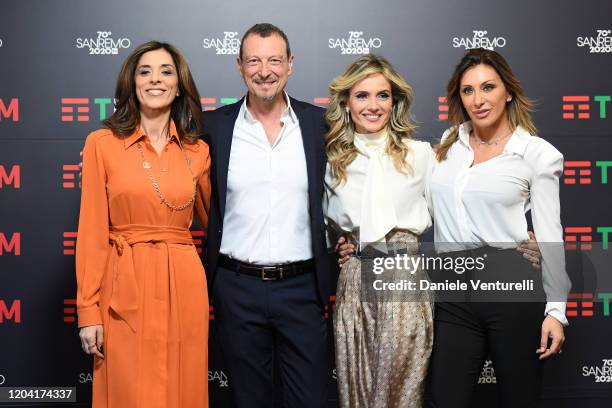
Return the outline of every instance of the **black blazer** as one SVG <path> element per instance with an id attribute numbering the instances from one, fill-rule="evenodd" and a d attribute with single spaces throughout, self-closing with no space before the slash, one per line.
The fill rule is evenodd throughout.
<path id="1" fill-rule="evenodd" d="M 331 282 L 326 245 L 324 220 L 322 208 L 323 186 L 326 162 L 324 142 L 325 127 L 322 108 L 290 98 L 291 107 L 298 118 L 303 140 L 307 168 L 310 224 L 318 290 L 321 302 L 326 303 L 331 292 Z M 223 223 L 226 201 L 228 168 L 234 128 L 244 97 L 236 103 L 224 106 L 213 111 L 203 112 L 204 129 L 203 140 L 210 146 L 211 164 L 211 183 L 212 189 L 210 211 L 208 222 L 207 249 L 205 261 L 210 300 L 212 301 L 212 290 L 217 269 L 220 246 L 223 232 Z"/>

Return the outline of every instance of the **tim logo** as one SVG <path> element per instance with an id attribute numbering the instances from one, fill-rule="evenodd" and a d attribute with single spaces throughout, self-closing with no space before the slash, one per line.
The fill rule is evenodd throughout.
<path id="1" fill-rule="evenodd" d="M 106 108 L 110 106 L 113 112 L 114 112 L 113 98 L 93 98 L 93 110 L 90 104 L 90 98 L 61 98 L 61 122 L 88 122 L 91 118 L 91 114 L 98 113 L 97 120 L 105 120 L 111 110 Z"/>
<path id="2" fill-rule="evenodd" d="M 488 31 L 484 30 L 472 30 L 473 36 L 471 37 L 454 37 L 452 40 L 452 44 L 454 48 L 462 48 L 467 49 L 482 48 L 492 50 L 505 47 L 507 40 L 503 37 L 488 37 Z"/>
<path id="3" fill-rule="evenodd" d="M 607 172 L 609 167 L 612 167 L 612 161 L 595 161 L 593 166 L 593 161 L 564 161 L 563 184 L 570 185 L 582 184 L 580 185 L 591 184 L 593 181 L 593 172 L 598 173 L 600 177 L 594 179 L 596 183 L 598 181 L 602 184 L 608 184 L 608 176 Z"/>
<path id="4" fill-rule="evenodd" d="M 438 119 L 441 120 L 447 120 L 448 118 L 448 113 L 449 109 L 447 101 L 447 99 L 445 96 L 441 96 L 439 97 L 438 98 Z"/>
<path id="5" fill-rule="evenodd" d="M 324 318 L 328 320 L 330 313 L 330 309 L 333 314 L 335 310 L 335 305 L 336 297 L 335 295 L 330 295 L 329 298 L 328 302 L 324 307 Z"/>
<path id="6" fill-rule="evenodd" d="M 19 122 L 19 103 L 18 98 L 14 98 L 10 99 L 11 100 L 7 102 L 0 98 L 0 122 L 5 119 L 9 119 L 13 122 Z"/>
<path id="7" fill-rule="evenodd" d="M 10 237 L 1 232 L 0 233 L 0 256 L 2 256 L 6 253 L 11 253 L 16 256 L 20 256 L 21 253 L 20 248 L 21 246 L 20 233 L 18 232 L 13 233 Z"/>
<path id="8" fill-rule="evenodd" d="M 566 305 L 566 317 L 592 317 L 596 314 L 595 311 L 594 303 L 601 303 L 601 315 L 605 317 L 610 317 L 610 304 L 612 301 L 612 293 L 598 293 L 596 298 L 593 293 L 570 293 L 568 296 L 568 301 Z M 600 315 L 598 311 L 596 315 Z"/>
<path id="9" fill-rule="evenodd" d="M 219 370 L 217 371 L 209 371 L 208 374 L 208 381 L 211 382 L 218 381 L 219 383 L 219 387 L 228 387 L 228 385 L 229 381 L 227 376 L 223 371 Z"/>
<path id="10" fill-rule="evenodd" d="M 216 55 L 238 55 L 240 46 L 240 39 L 237 32 L 224 32 L 222 38 L 203 38 L 202 43 L 203 48 L 208 49 L 214 48 L 216 51 Z"/>
<path id="11" fill-rule="evenodd" d="M 4 165 L 0 165 L 0 190 L 6 186 L 11 186 L 16 189 L 20 189 L 20 165 L 14 165 L 9 168 L 11 169 L 7 171 L 7 169 Z"/>
<path id="12" fill-rule="evenodd" d="M 598 116 L 599 119 L 607 119 L 607 109 L 608 103 L 612 100 L 612 96 L 608 95 L 600 95 L 591 97 L 586 95 L 564 95 L 562 98 L 562 108 L 563 112 L 562 117 L 566 120 L 585 120 L 592 119 L 592 116 Z M 596 112 L 592 112 L 593 108 L 591 104 L 591 100 L 595 105 Z"/>
<path id="13" fill-rule="evenodd" d="M 62 185 L 64 189 L 72 189 L 78 186 L 79 188 L 81 187 L 80 182 L 81 181 L 77 182 L 78 176 L 80 169 L 78 165 L 63 165 L 62 168 L 63 173 L 62 177 L 63 181 Z"/>
<path id="14" fill-rule="evenodd" d="M 603 249 L 607 250 L 609 245 L 609 234 L 612 233 L 612 227 L 607 227 L 576 226 L 572 227 L 565 227 L 564 230 L 565 234 L 564 239 L 566 250 L 575 250 L 579 248 L 582 250 L 592 250 L 593 235 L 594 231 L 599 234 L 601 234 L 601 240 Z"/>
<path id="15" fill-rule="evenodd" d="M 21 301 L 19 299 L 12 301 L 9 306 L 4 299 L 0 299 L 0 324 L 5 322 L 5 320 L 9 321 L 13 321 L 15 323 L 21 323 Z"/>
<path id="16" fill-rule="evenodd" d="M 63 254 L 66 255 L 75 255 L 76 242 L 77 236 L 77 232 L 64 232 L 63 235 Z"/>
<path id="17" fill-rule="evenodd" d="M 205 235 L 203 231 L 201 230 L 197 230 L 195 231 L 190 231 L 193 239 L 193 242 L 196 248 L 198 254 L 202 253 L 203 240 Z"/>
<path id="18" fill-rule="evenodd" d="M 316 97 L 312 99 L 314 104 L 322 107 L 327 108 L 330 102 L 330 98 L 328 97 Z"/>
<path id="19" fill-rule="evenodd" d="M 565 248 L 569 250 L 576 250 L 580 246 L 580 250 L 591 250 L 593 238 L 592 239 L 593 227 L 565 227 L 565 235 L 564 240 L 566 243 Z"/>
<path id="20" fill-rule="evenodd" d="M 239 98 L 229 98 L 201 98 L 200 103 L 201 101 L 201 107 L 203 111 L 209 111 L 214 110 L 219 107 L 237 102 Z"/>
<path id="21" fill-rule="evenodd" d="M 63 308 L 63 319 L 64 323 L 74 323 L 76 320 L 76 299 L 64 299 L 63 302 L 64 307 Z"/>
<path id="22" fill-rule="evenodd" d="M 594 315 L 593 308 L 593 293 L 572 293 L 568 295 L 568 301 L 566 305 L 566 317 L 575 317 L 579 316 L 586 317 L 591 317 Z"/>

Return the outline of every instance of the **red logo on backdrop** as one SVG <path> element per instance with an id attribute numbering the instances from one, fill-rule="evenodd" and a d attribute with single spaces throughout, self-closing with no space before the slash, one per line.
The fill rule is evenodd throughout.
<path id="1" fill-rule="evenodd" d="M 61 122 L 86 122 L 90 120 L 90 113 L 92 113 L 90 106 L 90 98 L 61 98 Z M 113 99 L 109 98 L 94 98 L 93 102 L 98 108 L 99 116 L 99 120 L 104 120 L 107 116 L 107 106 L 113 104 Z"/>
<path id="2" fill-rule="evenodd" d="M 215 319 L 214 314 L 214 309 L 212 305 L 210 305 L 209 308 L 209 321 L 213 320 Z"/>
<path id="3" fill-rule="evenodd" d="M 66 255 L 75 255 L 76 240 L 77 236 L 77 232 L 64 232 L 63 235 L 64 240 L 63 241 L 63 254 Z"/>
<path id="4" fill-rule="evenodd" d="M 330 295 L 328 301 L 328 303 L 324 305 L 324 318 L 327 319 L 329 318 L 329 310 L 331 309 L 332 314 L 335 310 L 335 306 L 336 296 L 334 295 Z"/>
<path id="5" fill-rule="evenodd" d="M 581 250 L 592 250 L 592 238 L 593 228 L 586 226 L 583 227 L 565 227 L 565 235 L 564 240 L 566 243 L 565 248 L 569 250 L 576 250 L 578 247 L 578 242 Z"/>
<path id="6" fill-rule="evenodd" d="M 4 166 L 0 164 L 0 190 L 6 185 L 12 185 L 16 189 L 20 189 L 20 165 L 13 165 L 8 172 Z"/>
<path id="7" fill-rule="evenodd" d="M 0 256 L 4 255 L 6 251 L 6 253 L 12 253 L 16 256 L 20 256 L 20 233 L 18 232 L 13 233 L 8 239 L 6 234 L 0 232 Z"/>
<path id="8" fill-rule="evenodd" d="M 89 98 L 61 98 L 61 103 L 62 105 L 61 110 L 62 114 L 61 118 L 62 122 L 71 122 L 77 120 L 78 122 L 82 122 L 89 121 Z"/>
<path id="9" fill-rule="evenodd" d="M 63 321 L 66 323 L 72 323 L 76 321 L 76 299 L 64 299 L 63 302 L 64 307 L 63 310 Z"/>
<path id="10" fill-rule="evenodd" d="M 201 98 L 200 100 L 203 112 L 204 111 L 208 111 L 215 110 L 216 108 L 217 99 L 215 98 Z"/>
<path id="11" fill-rule="evenodd" d="M 564 164 L 564 170 L 563 174 L 564 178 L 564 184 L 574 185 L 578 182 L 580 184 L 591 184 L 592 181 L 591 176 L 591 161 L 565 161 Z"/>
<path id="12" fill-rule="evenodd" d="M 328 97 L 316 97 L 313 99 L 313 103 L 322 107 L 326 107 L 325 108 L 329 105 L 330 101 L 330 98 Z"/>
<path id="13" fill-rule="evenodd" d="M 18 299 L 11 302 L 9 307 L 4 299 L 0 299 L 0 323 L 4 323 L 4 320 L 11 320 L 15 323 L 21 323 L 21 300 Z"/>
<path id="14" fill-rule="evenodd" d="M 80 181 L 76 183 L 80 169 L 78 165 L 62 165 L 63 175 L 62 177 L 63 181 L 63 188 L 70 189 L 81 186 Z"/>
<path id="15" fill-rule="evenodd" d="M 594 313 L 593 310 L 593 293 L 570 293 L 568 297 L 567 307 L 566 312 L 566 316 L 571 317 L 583 316 L 584 317 L 592 317 Z"/>
<path id="16" fill-rule="evenodd" d="M 563 119 L 590 119 L 590 96 L 562 96 L 563 106 Z"/>
<path id="17" fill-rule="evenodd" d="M 201 254 L 202 252 L 203 239 L 205 235 L 203 230 L 196 230 L 194 231 L 190 231 L 193 238 L 193 242 L 196 248 L 198 254 Z"/>
<path id="18" fill-rule="evenodd" d="M 217 104 L 221 106 L 237 102 L 239 100 L 236 98 L 230 98 L 226 97 L 218 98 L 204 98 L 204 97 L 200 99 L 201 107 L 202 111 L 209 111 L 214 110 L 218 107 Z"/>
<path id="19" fill-rule="evenodd" d="M 0 123 L 4 119 L 10 119 L 14 122 L 19 122 L 19 105 L 18 98 L 13 98 L 6 104 L 3 99 L 0 98 Z"/>
<path id="20" fill-rule="evenodd" d="M 444 96 L 440 96 L 442 97 L 438 97 L 438 119 L 441 120 L 446 120 L 448 119 L 448 115 L 449 107 L 447 102 L 447 98 Z"/>

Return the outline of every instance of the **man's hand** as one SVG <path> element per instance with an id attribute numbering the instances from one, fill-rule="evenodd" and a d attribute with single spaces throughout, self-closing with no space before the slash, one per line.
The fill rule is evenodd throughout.
<path id="1" fill-rule="evenodd" d="M 521 253 L 532 265 L 536 269 L 540 269 L 541 267 L 540 261 L 542 257 L 539 248 L 535 235 L 532 231 L 528 231 L 529 239 L 528 241 L 524 241 L 517 247 L 517 251 Z"/>
<path id="2" fill-rule="evenodd" d="M 345 236 L 340 236 L 337 243 L 335 247 L 335 251 L 337 252 L 339 256 L 338 263 L 340 268 L 347 262 L 350 257 L 355 251 L 355 247 L 353 244 L 349 243 Z"/>

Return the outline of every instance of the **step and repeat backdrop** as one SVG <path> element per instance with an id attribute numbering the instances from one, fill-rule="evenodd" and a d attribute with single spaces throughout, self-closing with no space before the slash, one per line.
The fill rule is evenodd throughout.
<path id="1" fill-rule="evenodd" d="M 201 93 L 202 110 L 210 110 L 235 101 L 246 93 L 235 62 L 243 32 L 255 22 L 272 22 L 287 32 L 296 60 L 287 91 L 296 98 L 323 106 L 327 103 L 329 82 L 352 60 L 363 53 L 378 53 L 389 59 L 415 89 L 414 117 L 419 125 L 416 137 L 436 143 L 445 128 L 448 108 L 444 98 L 446 82 L 465 49 L 483 47 L 498 50 L 507 58 L 529 95 L 538 103 L 534 118 L 541 134 L 565 155 L 565 168 L 561 183 L 562 217 L 570 273 L 574 284 L 568 305 L 567 341 L 562 354 L 546 362 L 542 407 L 603 407 L 612 404 L 612 286 L 604 283 L 612 274 L 612 265 L 607 261 L 611 228 L 612 138 L 612 4 L 608 1 L 573 2 L 516 0 L 512 2 L 419 0 L 283 1 L 252 2 L 247 0 L 224 2 L 177 0 L 171 3 L 158 0 L 48 1 L 1 1 L 0 6 L 0 386 L 76 386 L 77 401 L 65 406 L 88 407 L 91 393 L 91 361 L 80 349 L 76 326 L 74 257 L 80 193 L 78 163 L 85 136 L 113 111 L 114 83 L 121 63 L 135 46 L 152 39 L 170 42 L 184 51 Z M 229 407 L 229 389 L 235 385 L 221 360 L 212 309 L 209 379 L 212 408 Z M 477 407 L 496 407 L 494 362 L 486 361 L 479 383 Z M 330 407 L 337 406 L 335 370 L 329 371 Z M 605 266 L 594 269 L 587 259 L 597 253 Z M 204 233 L 194 228 L 194 239 L 201 252 Z M 325 308 L 331 325 L 333 296 Z"/>

